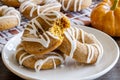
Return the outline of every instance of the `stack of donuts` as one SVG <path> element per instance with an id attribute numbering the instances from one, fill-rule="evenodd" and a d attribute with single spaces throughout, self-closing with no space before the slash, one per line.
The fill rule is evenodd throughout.
<path id="1" fill-rule="evenodd" d="M 54 67 L 54 68 L 64 62 L 64 54 L 58 49 L 56 48 L 62 44 L 64 37 L 63 35 L 65 30 L 70 27 L 70 23 L 68 19 L 68 18 L 61 13 L 57 11 L 51 11 L 53 12 L 44 13 L 46 14 L 41 14 L 33 19 L 27 24 L 23 34 L 21 38 L 22 38 L 22 42 L 21 43 L 18 47 L 16 53 L 16 58 L 17 60 L 20 64 L 25 66 L 29 68 L 36 69 L 34 70 L 39 71 L 41 69 L 49 69 Z"/>
<path id="2" fill-rule="evenodd" d="M 75 60 L 79 63 L 84 64 L 93 64 L 99 62 L 103 54 L 103 49 L 101 43 L 97 40 L 95 36 L 91 34 L 85 32 L 79 28 L 78 27 L 79 25 L 72 24 L 71 25 L 69 20 L 63 13 L 56 11 L 51 11 L 40 15 L 34 18 L 27 24 L 23 34 L 21 38 L 22 40 L 19 46 L 17 47 L 16 56 L 15 56 L 20 65 L 22 65 L 28 68 L 34 69 L 37 71 L 41 70 L 42 69 L 48 69 L 55 68 L 59 65 L 64 63 L 65 56 L 69 56 L 70 58 Z"/>
<path id="3" fill-rule="evenodd" d="M 4 23 L 3 24 L 1 20 L 0 22 L 2 23 L 0 26 L 7 25 L 3 28 L 0 28 L 0 30 L 2 30 L 11 28 L 9 25 L 13 26 L 20 25 L 20 13 L 28 19 L 30 20 L 26 25 L 26 27 L 21 38 L 21 43 L 17 46 L 16 50 L 15 57 L 17 61 L 21 66 L 25 66 L 27 68 L 33 69 L 37 71 L 48 69 L 56 68 L 58 66 L 65 63 L 66 56 L 67 56 L 79 63 L 84 64 L 94 64 L 98 62 L 102 58 L 103 52 L 103 48 L 101 44 L 96 38 L 93 34 L 89 34 L 78 27 L 81 25 L 77 25 L 70 23 L 69 19 L 61 12 L 60 13 L 61 10 L 68 11 L 73 11 L 75 12 L 87 7 L 91 4 L 91 0 L 17 0 L 1 0 L 2 2 L 3 3 L 9 6 L 14 6 L 11 7 L 3 6 L 0 7 L 1 14 L 0 15 L 4 15 L 4 16 L 0 18 L 0 19 L 4 19 L 3 22 L 8 20 L 8 22 Z M 19 7 L 19 11 L 15 10 L 13 7 L 18 7 Z M 15 22 L 11 22 L 11 20 L 13 21 Z"/>

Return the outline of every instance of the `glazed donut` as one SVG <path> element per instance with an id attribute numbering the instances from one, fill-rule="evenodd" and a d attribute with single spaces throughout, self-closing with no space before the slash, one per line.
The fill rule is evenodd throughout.
<path id="1" fill-rule="evenodd" d="M 60 12 L 54 11 L 50 12 L 42 14 L 41 14 L 35 18 L 30 21 L 27 25 L 22 36 L 22 43 L 25 50 L 26 51 L 31 54 L 33 54 L 38 55 L 45 54 L 52 51 L 58 47 L 62 42 L 63 38 L 63 34 L 67 27 L 68 28 L 70 26 L 70 22 L 68 18 Z"/>
<path id="2" fill-rule="evenodd" d="M 42 0 L 36 3 L 33 1 L 26 1 L 22 3 L 19 10 L 20 10 L 20 11 L 26 18 L 31 19 L 37 16 L 38 16 L 38 15 L 43 13 L 43 14 L 47 12 L 54 11 L 60 11 L 61 6 L 60 2 L 59 4 L 56 0 Z"/>
<path id="3" fill-rule="evenodd" d="M 62 52 L 74 59 L 78 62 L 80 63 L 87 64 L 91 64 L 98 63 L 101 58 L 102 58 L 103 52 L 103 48 L 99 41 L 98 41 L 94 35 L 84 32 L 82 29 L 78 28 L 74 25 L 74 26 L 69 28 L 66 30 L 64 35 L 65 37 L 62 44 L 60 45 L 58 49 Z"/>
<path id="4" fill-rule="evenodd" d="M 80 11 L 82 9 L 86 8 L 91 5 L 92 1 L 93 0 L 57 0 L 61 3 L 62 7 L 62 10 L 67 11 L 75 11 L 73 12 Z"/>
<path id="5" fill-rule="evenodd" d="M 11 7 L 4 6 L 0 6 L 0 31 L 12 28 L 18 25 L 19 27 L 20 24 L 21 16 L 19 12 L 20 11 L 15 10 L 15 8 Z"/>
<path id="6" fill-rule="evenodd" d="M 54 68 L 54 69 L 61 64 L 65 63 L 64 62 L 64 56 L 61 52 L 56 50 L 57 51 L 50 52 L 47 54 L 40 56 L 36 56 L 32 54 L 27 53 L 22 46 L 22 44 L 18 45 L 15 56 L 15 58 L 21 66 L 22 66 L 22 65 L 26 67 L 26 68 L 35 69 L 36 72 L 37 70 L 37 72 L 41 70 L 51 69 Z"/>
<path id="7" fill-rule="evenodd" d="M 19 7 L 21 2 L 26 1 L 24 0 L 1 0 L 2 3 L 9 6 L 15 7 Z"/>

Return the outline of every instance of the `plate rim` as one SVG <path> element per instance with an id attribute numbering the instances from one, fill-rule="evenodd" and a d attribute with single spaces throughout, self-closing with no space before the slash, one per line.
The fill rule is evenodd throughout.
<path id="1" fill-rule="evenodd" d="M 113 68 L 116 64 L 119 59 L 120 55 L 119 47 L 117 43 L 112 37 L 105 33 L 101 31 L 94 28 L 83 26 L 79 26 L 82 28 L 87 29 L 87 28 L 95 30 L 100 33 L 106 36 L 110 39 L 111 39 L 114 44 L 115 45 L 117 49 L 117 53 L 115 54 L 117 54 L 115 60 L 106 68 L 100 72 L 96 73 L 98 74 L 91 75 L 87 77 L 83 77 L 82 79 L 95 79 L 105 74 Z M 14 37 L 15 37 L 23 33 L 24 32 L 21 32 L 17 34 L 9 40 L 4 47 L 1 53 L 2 55 L 2 59 L 5 66 L 12 72 L 16 75 L 24 79 L 37 79 L 33 77 L 28 76 L 30 77 L 24 75 L 20 73 L 16 70 L 12 68 L 10 67 L 12 66 L 9 66 L 4 58 L 4 51 L 6 46 L 8 45 L 9 41 L 12 41 L 10 40 L 14 39 Z"/>

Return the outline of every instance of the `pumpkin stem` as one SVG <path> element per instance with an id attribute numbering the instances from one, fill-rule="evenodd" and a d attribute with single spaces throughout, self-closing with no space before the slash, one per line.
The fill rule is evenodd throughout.
<path id="1" fill-rule="evenodd" d="M 112 7 L 111 6 L 111 10 L 115 10 L 118 5 L 119 1 L 120 0 L 114 0 L 114 3 Z"/>

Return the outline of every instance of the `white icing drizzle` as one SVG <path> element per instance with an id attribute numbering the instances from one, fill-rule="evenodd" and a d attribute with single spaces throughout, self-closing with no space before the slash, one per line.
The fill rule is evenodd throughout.
<path id="1" fill-rule="evenodd" d="M 24 41 L 37 42 L 41 44 L 46 48 L 49 46 L 50 42 L 50 37 L 48 36 L 50 36 L 55 39 L 60 39 L 58 38 L 60 37 L 56 36 L 50 32 L 48 31 L 44 31 L 44 30 L 41 25 L 41 24 L 35 19 L 39 17 L 43 19 L 48 25 L 52 26 L 54 24 L 49 22 L 52 21 L 54 21 L 59 18 L 61 17 L 60 12 L 54 11 L 51 13 L 47 13 L 43 15 L 40 15 L 32 20 L 31 21 L 31 25 L 29 22 L 28 24 L 31 28 L 26 27 L 28 28 L 24 29 L 29 31 L 29 34 L 33 34 L 35 37 L 36 38 L 26 37 L 22 37 L 22 41 Z M 43 33 L 44 34 L 40 34 L 36 28 L 36 24 L 37 26 Z M 53 15 L 57 17 L 52 18 L 48 17 L 48 15 Z"/>
<path id="2" fill-rule="evenodd" d="M 75 29 L 71 27 L 70 28 L 66 30 L 65 35 L 71 44 L 71 46 L 70 57 L 72 58 L 74 54 L 74 52 L 76 49 L 76 45 L 77 39 L 76 41 L 75 36 L 78 32 L 77 30 L 75 34 Z"/>
<path id="3" fill-rule="evenodd" d="M 42 34 L 44 35 L 39 35 L 39 38 L 32 38 L 22 37 L 23 42 L 24 41 L 37 42 L 41 44 L 46 48 L 48 47 L 50 43 L 50 39 L 48 35 L 45 33 Z M 44 37 L 45 35 L 45 39 Z"/>
<path id="4" fill-rule="evenodd" d="M 57 1 L 55 0 L 45 0 L 46 5 L 47 4 L 52 3 Z"/>
<path id="5" fill-rule="evenodd" d="M 56 69 L 56 64 L 54 58 L 53 57 L 52 61 L 53 59 L 54 69 Z"/>
<path id="6" fill-rule="evenodd" d="M 60 0 L 60 2 L 62 5 L 62 7 L 64 11 L 68 11 L 71 6 L 70 3 L 71 5 L 73 0 L 68 0 L 67 5 L 65 5 L 65 1 L 67 0 Z M 80 11 L 81 9 L 81 7 L 83 0 L 74 0 L 74 7 L 73 5 L 74 9 L 75 13 L 76 11 Z M 79 6 L 78 8 L 76 7 Z"/>
<path id="7" fill-rule="evenodd" d="M 95 48 L 97 48 L 98 52 L 99 53 L 98 58 L 96 63 L 100 61 L 99 60 L 102 58 L 103 52 L 103 48 L 101 44 L 96 38 L 95 36 L 92 35 L 90 35 L 94 37 L 94 40 L 95 38 L 97 42 L 98 43 L 88 44 L 85 42 L 85 32 L 83 30 L 76 27 L 72 27 L 68 29 L 67 30 L 65 33 L 65 35 L 71 44 L 71 48 L 70 55 L 68 55 L 72 58 L 74 54 L 75 49 L 76 51 L 76 45 L 77 47 L 76 42 L 77 41 L 79 34 L 79 32 L 80 30 L 81 38 L 83 45 L 86 45 L 87 47 L 87 51 L 88 49 L 87 54 L 88 52 L 87 61 L 85 62 L 90 63 L 94 57 L 95 53 Z"/>
<path id="8" fill-rule="evenodd" d="M 20 56 L 18 61 L 21 66 L 22 66 L 23 62 L 27 59 L 34 56 L 35 55 L 30 54 L 32 55 L 27 55 L 29 54 L 25 52 Z M 14 56 L 16 59 L 16 55 L 21 51 L 24 51 L 24 48 L 23 47 L 19 47 L 16 51 Z"/>
<path id="9" fill-rule="evenodd" d="M 19 57 L 19 64 L 22 65 L 25 60 L 29 58 L 35 56 L 31 54 L 32 55 L 25 56 L 28 54 L 25 52 Z"/>
<path id="10" fill-rule="evenodd" d="M 92 45 L 86 44 L 86 45 L 88 48 L 88 54 L 87 63 L 90 63 L 93 58 L 95 53 L 94 52 L 94 47 Z"/>
<path id="11" fill-rule="evenodd" d="M 74 5 L 75 3 L 74 8 L 75 13 L 77 10 L 77 6 L 78 0 L 75 0 L 74 3 Z"/>
<path id="12" fill-rule="evenodd" d="M 82 5 L 83 0 L 79 0 L 79 5 Z M 81 6 L 79 6 L 78 11 L 82 10 L 81 9 Z"/>
<path id="13" fill-rule="evenodd" d="M 95 38 L 98 44 L 94 43 L 95 44 L 86 44 L 85 41 L 85 34 L 83 30 L 81 29 L 80 28 L 82 40 L 82 43 L 86 45 L 88 49 L 88 52 L 87 63 L 90 63 L 93 58 L 95 54 L 94 50 L 95 51 L 94 49 L 96 49 L 92 46 L 95 46 L 97 48 L 98 52 L 99 53 L 98 58 L 96 62 L 97 64 L 99 62 L 102 57 L 103 53 L 103 49 L 101 44 L 96 38 L 94 35 L 91 34 L 91 36 L 95 37 L 94 38 L 94 40 Z"/>
<path id="14" fill-rule="evenodd" d="M 56 64 L 55 59 L 56 59 L 60 60 L 63 65 L 64 62 L 63 57 L 59 54 L 55 52 L 51 52 L 47 54 L 51 54 L 51 56 L 48 56 L 48 57 L 44 59 L 40 59 L 35 62 L 34 68 L 37 72 L 40 71 L 40 70 L 42 66 L 43 65 L 49 60 L 51 59 L 53 61 L 54 69 L 56 69 Z M 19 60 L 19 64 L 22 65 L 25 60 L 31 58 L 31 57 L 35 57 L 35 55 L 29 54 L 25 52 L 24 52 L 20 55 Z M 17 53 L 25 49 L 22 48 L 24 47 L 21 47 L 17 49 L 16 54 L 19 54 Z"/>
<path id="15" fill-rule="evenodd" d="M 24 52 L 19 58 L 19 63 L 21 66 L 23 61 L 22 58 L 28 53 Z"/>
<path id="16" fill-rule="evenodd" d="M 24 12 L 28 7 L 33 6 L 32 8 L 33 8 L 36 9 L 34 8 L 35 4 L 30 1 L 24 1 L 26 2 L 22 3 L 19 9 L 21 12 Z M 33 15 L 33 10 L 32 12 L 33 9 L 32 9 L 30 13 L 30 18 L 31 16 L 32 13 Z M 39 10 L 39 9 L 38 8 L 38 10 Z M 37 12 L 38 12 L 38 11 L 37 10 Z"/>
<path id="17" fill-rule="evenodd" d="M 85 43 L 85 35 L 83 30 L 81 29 L 80 28 L 81 34 L 82 43 Z"/>
<path id="18" fill-rule="evenodd" d="M 50 56 L 43 60 L 39 59 L 41 60 L 36 61 L 35 66 L 34 65 L 36 72 L 39 72 L 41 68 L 44 64 L 45 63 L 49 60 L 52 59 L 54 67 L 55 70 L 56 66 L 55 59 L 57 59 L 61 61 L 62 64 L 64 61 L 62 57 L 63 56 L 58 56 L 60 55 L 56 56 Z M 51 53 L 52 53 L 52 52 L 51 51 Z"/>
<path id="19" fill-rule="evenodd" d="M 87 46 L 88 50 L 88 52 L 87 63 L 90 63 L 93 58 L 95 54 L 94 50 L 95 51 L 94 49 L 96 49 L 92 46 L 95 46 L 97 48 L 98 52 L 99 56 L 98 54 L 98 58 L 96 62 L 97 63 L 98 63 L 102 57 L 103 53 L 103 48 L 101 44 L 96 38 L 95 36 L 91 34 L 91 35 L 97 42 L 98 43 L 91 44 L 87 44 L 85 41 L 85 32 L 81 29 L 79 29 L 81 33 L 81 39 L 83 44 Z"/>
<path id="20" fill-rule="evenodd" d="M 21 12 L 24 12 L 28 7 L 32 7 L 30 11 L 30 15 L 28 16 L 32 17 L 34 12 L 37 11 L 37 15 L 44 14 L 46 12 L 51 11 L 49 10 L 54 10 L 56 8 L 60 8 L 61 6 L 61 4 L 57 2 L 55 1 L 57 0 L 45 0 L 45 2 L 44 6 L 42 6 L 36 4 L 31 1 L 25 1 L 25 2 L 21 4 L 20 8 L 19 8 Z M 44 11 L 42 8 L 44 7 Z M 43 11 L 40 10 L 42 9 Z"/>
<path id="21" fill-rule="evenodd" d="M 23 48 L 18 48 L 16 51 L 17 54 L 19 52 L 25 49 Z"/>
<path id="22" fill-rule="evenodd" d="M 60 8 L 61 6 L 61 4 L 59 3 L 49 3 L 51 4 L 47 4 L 44 6 L 41 7 L 45 7 L 47 8 L 42 11 L 41 10 L 41 14 L 43 14 L 49 11 L 53 10 L 53 12 L 55 8 Z M 40 13 L 40 12 L 39 11 L 39 13 Z"/>
<path id="23" fill-rule="evenodd" d="M 38 16 L 41 17 L 45 22 L 51 26 L 54 25 L 50 23 L 50 21 L 54 21 L 58 19 L 59 18 L 60 19 L 61 18 L 61 14 L 59 12 L 55 11 L 52 12 L 54 13 L 45 13 L 44 15 L 42 14 Z M 52 16 L 52 15 L 57 17 L 53 18 L 51 18 L 47 16 Z"/>
<path id="24" fill-rule="evenodd" d="M 0 10 L 4 10 L 3 11 L 2 13 L 3 17 L 0 17 L 0 19 L 9 18 L 14 18 L 12 17 L 17 18 L 18 22 L 18 26 L 20 26 L 21 16 L 19 12 L 20 11 L 14 10 L 16 9 L 12 7 L 2 6 L 1 8 L 0 6 Z"/>
<path id="25" fill-rule="evenodd" d="M 18 48 L 15 53 L 14 56 L 14 58 L 16 58 L 16 54 L 21 51 L 25 49 L 22 48 Z"/>
<path id="26" fill-rule="evenodd" d="M 97 40 L 95 36 L 92 35 L 96 40 L 98 44 L 99 45 L 95 44 L 91 44 L 94 46 L 98 49 L 99 54 L 96 64 L 100 61 L 103 55 L 103 47 L 101 43 Z"/>

